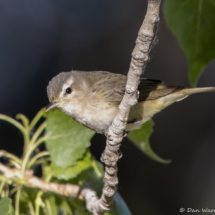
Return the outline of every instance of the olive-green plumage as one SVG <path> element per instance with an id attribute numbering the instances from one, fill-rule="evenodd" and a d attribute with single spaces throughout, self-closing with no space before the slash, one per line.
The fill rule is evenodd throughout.
<path id="1" fill-rule="evenodd" d="M 118 111 L 118 107 L 124 95 L 127 78 L 127 76 L 103 71 L 84 72 L 82 71 L 73 71 L 69 72 L 63 72 L 59 74 L 50 81 L 47 90 L 50 103 L 47 110 L 57 107 L 68 115 L 89 128 L 99 133 L 104 133 L 108 128 L 112 122 Z M 151 118 L 155 114 L 173 103 L 181 100 L 194 93 L 203 92 L 215 91 L 215 87 L 195 88 L 188 89 L 183 87 L 172 87 L 164 85 L 161 81 L 146 79 L 141 79 L 140 83 L 138 87 L 139 95 L 138 103 L 131 109 L 128 122 L 126 129 L 128 131 L 140 128 L 143 123 Z"/>

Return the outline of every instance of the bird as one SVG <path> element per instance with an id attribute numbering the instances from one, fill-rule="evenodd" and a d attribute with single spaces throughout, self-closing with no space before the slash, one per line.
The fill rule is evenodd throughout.
<path id="1" fill-rule="evenodd" d="M 95 132 L 105 134 L 112 123 L 115 116 L 117 115 L 119 107 L 125 93 L 127 79 L 127 75 L 113 73 L 105 71 L 78 71 L 74 70 L 69 72 L 62 72 L 52 78 L 47 87 L 47 93 L 49 101 L 50 102 L 46 109 L 48 111 L 54 108 L 57 108 L 72 118 Z M 215 87 L 191 88 L 187 88 L 179 86 L 167 86 L 162 81 L 144 78 L 140 78 L 139 85 L 137 91 L 138 99 L 138 103 L 130 109 L 127 125 L 125 131 L 129 132 L 133 130 L 141 128 L 142 124 L 151 119 L 154 115 L 175 102 L 181 101 L 190 95 L 195 93 L 206 92 L 215 92 Z"/>

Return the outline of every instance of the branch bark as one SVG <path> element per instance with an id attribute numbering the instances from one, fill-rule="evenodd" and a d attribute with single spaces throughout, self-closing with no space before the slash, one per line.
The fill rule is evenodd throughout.
<path id="1" fill-rule="evenodd" d="M 26 171 L 24 178 L 21 169 L 15 168 L 10 168 L 0 163 L 0 172 L 2 172 L 6 180 L 11 180 L 15 182 L 15 183 L 19 183 L 18 182 L 27 187 L 33 188 L 37 188 L 43 191 L 44 192 L 51 192 L 68 197 L 75 197 L 80 199 L 84 199 L 80 192 L 84 193 L 86 200 L 95 196 L 96 196 L 96 192 L 93 190 L 89 188 L 83 187 L 82 189 L 80 186 L 71 184 L 59 184 L 52 182 L 48 182 L 44 181 L 37 177 L 32 175 L 33 171 L 30 170 Z"/>
<path id="2" fill-rule="evenodd" d="M 135 47 L 133 51 L 129 70 L 127 78 L 126 91 L 122 101 L 119 107 L 118 115 L 114 119 L 112 125 L 108 128 L 107 135 L 106 147 L 102 155 L 101 159 L 105 164 L 105 172 L 103 192 L 100 199 L 94 196 L 93 198 L 88 198 L 85 192 L 80 193 L 85 197 L 87 209 L 95 215 L 103 215 L 105 212 L 110 210 L 113 200 L 114 195 L 116 191 L 116 187 L 118 183 L 117 170 L 118 172 L 117 163 L 118 159 L 122 156 L 119 150 L 121 142 L 123 139 L 128 118 L 131 107 L 137 103 L 137 90 L 139 83 L 141 74 L 143 74 L 147 62 L 149 58 L 149 53 L 154 43 L 153 39 L 155 39 L 154 30 L 155 24 L 159 22 L 159 12 L 160 8 L 161 0 L 148 0 L 148 5 L 147 12 L 142 25 L 138 33 Z"/>

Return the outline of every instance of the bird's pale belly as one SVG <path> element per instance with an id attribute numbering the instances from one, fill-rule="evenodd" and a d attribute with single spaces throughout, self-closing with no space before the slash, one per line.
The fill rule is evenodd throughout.
<path id="1" fill-rule="evenodd" d="M 87 107 L 87 104 L 85 107 L 83 106 L 73 109 L 72 105 L 64 105 L 64 108 L 59 107 L 59 109 L 78 122 L 95 131 L 98 133 L 103 133 L 108 129 L 112 122 L 118 111 L 118 108 L 106 107 L 108 108 L 100 109 L 96 107 L 91 108 Z"/>
<path id="2" fill-rule="evenodd" d="M 110 109 L 100 110 L 94 109 L 94 111 L 91 111 L 91 112 L 86 109 L 86 111 L 77 117 L 76 120 L 84 125 L 89 128 L 97 132 L 98 133 L 103 133 L 108 129 L 117 113 L 118 110 L 116 109 L 108 108 Z"/>

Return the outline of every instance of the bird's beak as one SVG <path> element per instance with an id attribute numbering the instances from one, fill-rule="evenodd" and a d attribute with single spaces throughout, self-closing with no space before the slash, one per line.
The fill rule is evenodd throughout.
<path id="1" fill-rule="evenodd" d="M 59 103 L 57 102 L 51 102 L 46 108 L 46 112 L 56 107 Z"/>

